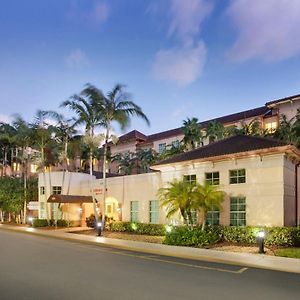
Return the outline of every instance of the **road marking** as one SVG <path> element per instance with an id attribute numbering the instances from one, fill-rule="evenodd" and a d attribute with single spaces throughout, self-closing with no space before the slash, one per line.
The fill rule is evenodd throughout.
<path id="1" fill-rule="evenodd" d="M 180 262 L 159 258 L 157 256 L 149 255 L 143 255 L 128 253 L 120 251 L 114 251 L 108 250 L 98 247 L 97 248 L 84 246 L 79 246 L 80 248 L 84 248 L 93 249 L 97 251 L 119 255 L 127 256 L 129 257 L 133 257 L 146 260 L 155 261 L 171 264 L 188 267 L 201 269 L 210 270 L 229 273 L 236 274 L 241 274 L 245 272 L 245 271 L 249 269 L 245 267 L 238 270 L 230 270 L 222 268 L 214 267 L 203 266 L 199 265 Z"/>

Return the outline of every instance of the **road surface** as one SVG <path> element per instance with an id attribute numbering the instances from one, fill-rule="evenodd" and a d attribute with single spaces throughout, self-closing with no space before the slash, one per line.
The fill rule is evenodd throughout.
<path id="1" fill-rule="evenodd" d="M 8 231 L 0 230 L 0 300 L 45 299 L 99 299 L 103 300 L 124 299 L 183 299 L 228 299 L 275 300 L 300 299 L 300 275 L 266 270 L 247 268 L 236 266 L 175 258 L 127 251 L 108 247 L 90 245 Z"/>

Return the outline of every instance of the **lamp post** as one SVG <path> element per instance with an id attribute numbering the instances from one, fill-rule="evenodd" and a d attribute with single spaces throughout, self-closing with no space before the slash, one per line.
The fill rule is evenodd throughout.
<path id="1" fill-rule="evenodd" d="M 264 254 L 265 253 L 264 248 L 265 232 L 263 231 L 259 231 L 257 235 L 257 241 L 259 249 L 259 253 L 262 254 Z"/>
<path id="2" fill-rule="evenodd" d="M 97 235 L 100 236 L 101 236 L 102 230 L 102 222 L 97 222 L 96 225 L 97 229 L 96 227 L 97 231 Z"/>

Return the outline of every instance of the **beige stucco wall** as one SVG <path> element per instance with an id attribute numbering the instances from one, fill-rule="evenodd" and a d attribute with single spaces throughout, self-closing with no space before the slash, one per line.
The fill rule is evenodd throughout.
<path id="1" fill-rule="evenodd" d="M 206 172 L 220 172 L 220 189 L 226 192 L 226 196 L 220 216 L 220 224 L 229 225 L 230 221 L 230 196 L 242 196 L 246 197 L 246 215 L 247 225 L 276 226 L 290 225 L 291 221 L 290 217 L 292 210 L 293 191 L 291 175 L 293 168 L 291 162 L 286 159 L 282 153 L 274 155 L 254 156 L 248 158 L 227 160 L 216 162 L 191 162 L 159 167 L 162 172 L 126 176 L 111 178 L 107 178 L 107 205 L 113 205 L 110 207 L 118 208 L 111 217 L 117 220 L 120 213 L 122 221 L 130 221 L 130 201 L 139 201 L 139 222 L 149 223 L 149 200 L 157 200 L 157 192 L 160 187 L 167 186 L 167 183 L 175 179 L 182 179 L 183 175 L 189 175 L 196 174 L 198 182 L 203 183 Z M 70 194 L 90 195 L 89 175 L 76 173 L 72 173 L 70 189 Z M 246 168 L 246 183 L 238 184 L 229 184 L 229 170 Z M 159 213 L 159 219 L 160 223 L 164 223 L 180 221 L 180 217 L 174 217 L 173 220 L 166 220 L 166 212 L 162 208 Z M 52 185 L 60 185 L 62 181 L 62 173 L 57 172 L 51 174 L 51 179 Z M 103 181 L 100 179 L 93 182 L 94 189 L 97 191 L 103 190 Z M 98 192 L 95 196 L 99 203 L 102 211 L 103 194 Z M 85 210 L 87 215 L 93 213 L 92 204 L 85 204 Z M 40 178 L 39 186 L 43 185 L 43 178 L 40 174 Z M 40 202 L 44 198 L 40 196 Z M 74 209 L 74 215 L 76 215 L 75 210 L 79 208 Z"/>
<path id="2" fill-rule="evenodd" d="M 284 158 L 284 165 L 283 163 L 284 169 L 284 221 L 284 225 L 287 226 L 294 226 L 296 223 L 295 209 L 296 205 L 295 200 L 296 202 L 295 195 L 295 165 L 292 161 L 287 158 Z"/>
<path id="3" fill-rule="evenodd" d="M 174 142 L 178 140 L 179 142 L 183 139 L 184 135 L 182 134 L 179 135 L 170 137 L 170 138 L 163 139 L 154 141 L 153 144 L 153 149 L 157 152 L 159 152 L 159 144 L 167 143 L 165 144 L 167 145 L 171 145 L 173 141 Z"/>
<path id="4" fill-rule="evenodd" d="M 220 224 L 229 225 L 230 219 L 230 196 L 242 196 L 246 197 L 246 213 L 247 225 L 283 226 L 283 155 L 272 155 L 263 157 L 255 156 L 250 158 L 234 160 L 230 160 L 214 163 L 210 162 L 206 162 L 173 166 L 166 166 L 161 168 L 162 183 L 166 183 L 176 178 L 179 179 L 184 175 L 196 174 L 198 182 L 203 183 L 206 172 L 220 172 L 220 189 L 226 192 L 226 196 L 220 218 Z M 229 184 L 229 170 L 234 169 L 241 169 L 246 168 L 246 183 L 238 184 Z"/>
<path id="5" fill-rule="evenodd" d="M 283 115 L 282 114 L 286 115 L 288 120 L 292 119 L 296 114 L 298 109 L 300 108 L 300 99 L 298 99 L 291 102 L 280 104 L 279 104 L 275 107 L 278 107 L 279 111 L 279 115 Z"/>

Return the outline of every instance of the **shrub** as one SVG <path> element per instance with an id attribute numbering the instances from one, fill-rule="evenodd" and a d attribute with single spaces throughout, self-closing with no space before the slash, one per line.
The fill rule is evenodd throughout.
<path id="1" fill-rule="evenodd" d="M 166 234 L 166 237 L 163 243 L 165 244 L 172 245 L 183 246 L 204 247 L 219 242 L 221 238 L 219 232 L 216 230 L 211 230 L 209 229 L 204 231 L 199 227 L 190 228 L 186 226 L 182 226 L 174 228 L 171 232 Z"/>
<path id="2" fill-rule="evenodd" d="M 47 219 L 33 219 L 32 226 L 35 227 L 45 227 L 49 226 Z"/>
<path id="3" fill-rule="evenodd" d="M 66 220 L 57 220 L 57 226 L 60 227 L 66 227 L 70 226 L 70 222 L 69 222 Z"/>
<path id="4" fill-rule="evenodd" d="M 154 224 L 142 223 L 122 222 L 117 221 L 115 222 L 111 222 L 109 225 L 109 229 L 110 231 L 123 232 L 127 232 L 139 234 L 144 235 L 161 236 L 165 235 L 166 231 L 165 225 L 161 224 Z"/>

